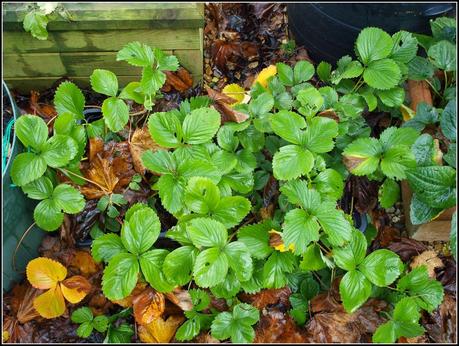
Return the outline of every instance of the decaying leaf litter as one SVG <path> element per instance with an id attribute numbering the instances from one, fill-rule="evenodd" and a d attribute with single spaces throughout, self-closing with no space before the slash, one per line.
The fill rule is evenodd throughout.
<path id="1" fill-rule="evenodd" d="M 7 332 L 8 342 L 102 342 L 104 336 L 96 330 L 89 339 L 81 339 L 76 334 L 80 324 L 72 323 L 69 317 L 79 306 L 89 306 L 94 316 L 116 316 L 105 328 L 124 342 L 173 342 L 177 328 L 185 321 L 184 313 L 193 310 L 193 287 L 183 287 L 165 295 L 139 283 L 127 298 L 110 301 L 101 292 L 102 265 L 94 262 L 87 247 L 79 245 L 102 225 L 111 230 L 119 230 L 121 221 L 129 207 L 137 202 L 147 202 L 156 207 L 163 228 L 167 229 L 174 225 L 174 218 L 163 207 L 145 179 L 145 169 L 139 157 L 146 149 L 153 149 L 157 146 L 142 126 L 146 113 L 139 107 L 135 125 L 120 134 L 121 138 L 105 142 L 95 139 L 89 140 L 81 171 L 88 181 L 80 190 L 88 200 L 84 210 L 77 215 L 66 215 L 58 235 L 45 237 L 39 249 L 40 255 L 57 261 L 66 268 L 59 281 L 49 286 L 32 287 L 27 281 L 16 285 L 3 299 L 3 338 Z M 184 69 L 168 73 L 163 98 L 156 103 L 154 111 L 165 111 L 177 108 L 182 100 L 191 96 L 208 95 L 214 100 L 214 107 L 221 113 L 223 121 L 243 121 L 240 114 L 231 108 L 231 99 L 221 91 L 229 84 L 236 83 L 247 90 L 261 70 L 280 61 L 294 62 L 309 59 L 304 48 L 287 49 L 286 6 L 279 4 L 208 4 L 206 8 L 204 86 L 193 88 L 190 76 Z M 288 312 L 292 309 L 292 296 L 297 293 L 290 288 L 266 289 L 254 294 L 240 294 L 239 300 L 260 309 L 260 320 L 255 326 L 255 342 L 269 343 L 312 342 L 370 342 L 373 332 L 388 319 L 382 312 L 388 307 L 384 300 L 371 299 L 351 315 L 346 313 L 342 306 L 338 288 L 339 278 L 317 278 L 322 282 L 321 293 L 307 303 L 308 323 L 300 328 Z M 346 184 L 347 195 L 351 200 L 342 200 L 342 207 L 347 213 L 351 208 L 369 213 L 375 221 L 376 233 L 370 249 L 388 248 L 396 253 L 413 268 L 427 263 L 429 276 L 440 281 L 445 289 L 445 301 L 431 314 L 423 313 L 421 322 L 427 332 L 422 338 L 399 340 L 407 342 L 455 342 L 456 296 L 456 264 L 440 245 L 423 243 L 408 238 L 403 226 L 404 212 L 400 204 L 396 205 L 392 216 L 385 210 L 377 207 L 377 188 L 365 177 L 353 176 Z M 85 292 L 80 304 L 66 306 L 64 314 L 59 318 L 47 320 L 39 316 L 31 302 L 49 289 L 54 289 L 58 295 L 66 278 L 79 277 L 73 287 Z M 15 95 L 22 113 L 36 114 L 43 118 L 51 130 L 56 112 L 52 105 L 53 89 L 40 95 L 34 91 L 28 96 Z M 262 191 L 263 205 L 258 215 L 248 214 L 246 222 L 268 219 L 278 201 L 279 188 L 274 177 L 269 177 Z M 95 202 L 108 191 L 123 195 L 128 204 L 113 205 L 119 215 L 114 224 L 107 225 Z M 390 126 L 397 125 L 387 114 L 366 113 L 364 117 L 371 126 L 373 136 Z M 228 308 L 224 299 L 211 297 L 209 308 L 225 312 Z M 88 90 L 84 92 L 88 105 L 100 107 L 102 99 Z M 204 331 L 195 338 L 196 342 L 219 342 Z M 136 189 L 131 189 L 129 184 L 135 174 L 141 175 Z M 134 332 L 130 333 L 123 329 L 126 324 L 135 325 Z M 270 240 L 272 248 L 278 246 L 274 233 Z M 61 175 L 62 181 L 70 181 L 70 177 Z M 264 153 L 267 159 L 272 159 L 271 153 Z M 206 314 L 208 308 L 199 312 Z M 314 81 L 318 87 L 321 81 Z"/>

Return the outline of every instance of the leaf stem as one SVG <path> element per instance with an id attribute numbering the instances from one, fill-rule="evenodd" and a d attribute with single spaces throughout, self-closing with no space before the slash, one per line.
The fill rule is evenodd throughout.
<path id="1" fill-rule="evenodd" d="M 98 187 L 107 195 L 111 194 L 110 193 L 106 188 L 95 182 L 80 175 L 62 168 L 58 168 L 61 172 L 68 176 L 69 172 L 72 175 L 84 180 Z"/>
<path id="2" fill-rule="evenodd" d="M 443 74 L 444 72 L 444 81 L 445 87 L 444 85 L 444 89 L 445 91 L 448 85 L 448 82 L 447 73 L 444 69 Z"/>
<path id="3" fill-rule="evenodd" d="M 352 90 L 351 89 L 351 93 L 355 92 L 360 88 L 363 83 L 360 82 L 362 82 L 363 74 L 363 73 L 361 74 L 357 82 L 354 86 Z"/>
<path id="4" fill-rule="evenodd" d="M 425 80 L 430 87 L 436 95 L 442 99 L 443 99 L 443 97 L 435 88 L 429 81 L 430 80 L 426 79 Z"/>
<path id="5" fill-rule="evenodd" d="M 15 260 L 17 252 L 19 248 L 24 239 L 30 231 L 36 224 L 34 221 L 26 230 L 21 237 L 19 241 L 16 246 L 16 247 L 13 253 L 12 264 L 13 268 L 17 273 L 18 271 L 16 267 L 16 263 Z"/>

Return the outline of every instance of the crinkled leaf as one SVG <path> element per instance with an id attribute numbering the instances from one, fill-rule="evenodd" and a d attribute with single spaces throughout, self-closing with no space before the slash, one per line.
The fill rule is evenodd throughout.
<path id="1" fill-rule="evenodd" d="M 54 104 L 58 114 L 69 113 L 73 115 L 78 119 L 84 119 L 83 113 L 85 102 L 84 96 L 82 92 L 74 83 L 66 81 L 67 82 L 62 82 L 56 90 L 54 98 Z"/>
<path id="2" fill-rule="evenodd" d="M 362 30 L 359 34 L 356 41 L 356 50 L 362 62 L 366 65 L 374 61 L 380 60 L 385 58 L 389 56 L 394 46 L 393 41 L 389 34 L 382 30 L 378 28 L 373 27 L 369 27 Z"/>
<path id="3" fill-rule="evenodd" d="M 273 172 L 276 179 L 285 180 L 291 180 L 308 173 L 312 168 L 314 164 L 314 158 L 310 151 L 299 146 L 295 145 L 288 145 L 280 148 L 280 150 L 273 156 Z"/>
<path id="4" fill-rule="evenodd" d="M 377 286 L 382 287 L 387 286 L 394 282 L 397 279 L 401 272 L 402 263 L 398 255 L 391 251 L 384 249 L 379 249 L 368 255 L 358 267 L 358 270 L 364 274 L 367 279 Z"/>
<path id="5" fill-rule="evenodd" d="M 19 116 L 14 125 L 15 134 L 24 145 L 25 147 L 29 146 L 38 151 L 43 147 L 45 143 L 48 138 L 48 128 L 46 124 L 43 119 L 35 115 L 31 115 L 30 114 Z"/>
<path id="6" fill-rule="evenodd" d="M 376 89 L 381 90 L 385 90 L 390 89 L 394 87 L 399 83 L 401 76 L 401 72 L 399 66 L 393 60 L 389 59 L 381 59 L 383 60 L 372 61 L 365 69 L 363 74 L 363 78 L 366 83 L 370 86 Z"/>
<path id="7" fill-rule="evenodd" d="M 101 236 L 93 240 L 91 248 L 91 253 L 95 261 L 99 262 L 103 261 L 107 262 L 117 254 L 121 252 L 125 251 L 123 244 L 120 237 L 116 234 L 112 233 L 108 233 Z"/>

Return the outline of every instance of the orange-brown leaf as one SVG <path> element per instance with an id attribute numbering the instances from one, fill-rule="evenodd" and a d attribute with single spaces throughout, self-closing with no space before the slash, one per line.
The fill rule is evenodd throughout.
<path id="1" fill-rule="evenodd" d="M 26 290 L 24 295 L 21 300 L 17 312 L 17 318 L 19 322 L 23 324 L 32 320 L 39 316 L 38 312 L 34 309 L 33 303 L 34 299 L 39 295 L 40 295 L 41 291 L 33 287 L 29 286 Z"/>
<path id="2" fill-rule="evenodd" d="M 161 148 L 152 138 L 147 128 L 145 127 L 143 128 L 137 128 L 134 132 L 131 139 L 129 148 L 131 153 L 134 166 L 137 172 L 143 175 L 146 169 L 142 162 L 141 157 L 143 153 L 147 150 L 151 150 L 155 151 Z"/>
<path id="3" fill-rule="evenodd" d="M 44 293 L 34 299 L 33 304 L 34 307 L 41 316 L 48 319 L 54 318 L 60 316 L 64 313 L 66 308 L 64 298 L 59 284 Z"/>
<path id="4" fill-rule="evenodd" d="M 125 308 L 130 307 L 133 305 L 133 301 L 134 297 L 135 297 L 143 292 L 147 286 L 147 283 L 138 281 L 135 288 L 134 289 L 130 295 L 122 299 L 118 300 L 112 300 L 112 302 L 121 306 Z"/>
<path id="5" fill-rule="evenodd" d="M 155 319 L 161 317 L 165 309 L 165 299 L 163 294 L 154 290 L 149 287 L 138 295 L 133 298 L 133 308 L 134 316 L 138 324 L 145 325 L 151 323 Z"/>
<path id="6" fill-rule="evenodd" d="M 64 296 L 70 303 L 75 304 L 81 301 L 91 290 L 92 286 L 88 280 L 84 277 L 79 275 L 75 275 L 63 281 L 61 285 L 62 292 Z"/>
<path id="7" fill-rule="evenodd" d="M 171 292 L 165 293 L 166 296 L 171 302 L 180 307 L 183 311 L 187 311 L 192 310 L 193 306 L 193 304 L 189 292 L 183 288 L 177 287 Z"/>
<path id="8" fill-rule="evenodd" d="M 94 274 L 100 270 L 100 265 L 96 263 L 90 253 L 86 252 L 88 251 L 76 250 L 71 262 L 71 266 L 75 267 L 79 270 L 81 274 L 86 275 Z"/>
<path id="9" fill-rule="evenodd" d="M 169 343 L 173 339 L 177 329 L 180 325 L 185 319 L 183 316 L 177 315 L 171 315 L 165 320 L 161 318 L 154 319 L 152 322 L 146 325 L 140 325 L 138 330 L 139 334 L 140 340 L 145 343 Z"/>
<path id="10" fill-rule="evenodd" d="M 28 263 L 26 270 L 27 278 L 33 287 L 40 289 L 48 289 L 56 286 L 58 282 L 64 280 L 67 274 L 67 269 L 60 263 L 49 258 L 44 257 L 40 257 L 32 260 Z"/>

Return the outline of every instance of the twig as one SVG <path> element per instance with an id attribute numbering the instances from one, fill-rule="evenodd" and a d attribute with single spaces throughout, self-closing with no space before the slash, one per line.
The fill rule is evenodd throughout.
<path id="1" fill-rule="evenodd" d="M 48 121 L 46 125 L 48 126 L 57 116 L 58 115 L 54 116 Z"/>
<path id="2" fill-rule="evenodd" d="M 19 248 L 19 247 L 24 239 L 36 223 L 34 221 L 26 230 L 21 237 L 13 253 L 12 263 L 14 271 L 18 272 L 15 261 L 16 255 Z"/>

